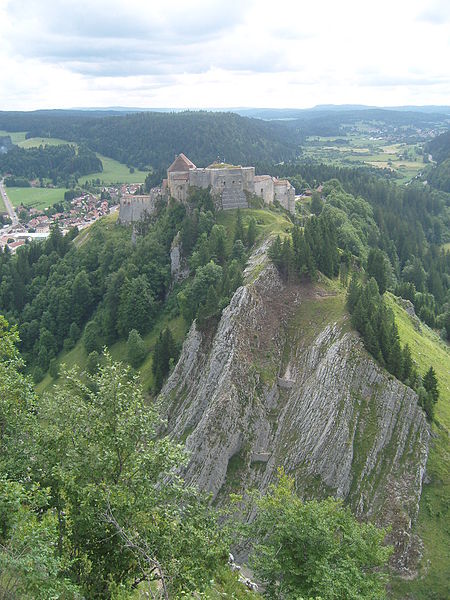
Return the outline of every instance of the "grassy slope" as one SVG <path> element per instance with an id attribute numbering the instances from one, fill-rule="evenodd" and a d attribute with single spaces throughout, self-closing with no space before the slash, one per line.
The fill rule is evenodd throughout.
<path id="1" fill-rule="evenodd" d="M 38 209 L 44 209 L 51 206 L 56 202 L 64 200 L 64 194 L 67 188 L 24 188 L 10 187 L 6 189 L 9 199 L 15 208 L 21 204 Z"/>
<path id="2" fill-rule="evenodd" d="M 78 183 L 82 185 L 87 181 L 98 179 L 105 184 L 122 183 L 144 183 L 146 177 L 148 172 L 136 170 L 133 174 L 129 172 L 129 168 L 125 165 L 111 158 L 106 157 L 97 153 L 98 158 L 102 161 L 103 167 L 103 171 L 98 173 L 94 173 L 80 178 Z"/>
<path id="3" fill-rule="evenodd" d="M 414 326 L 414 322 L 401 307 L 396 304 L 394 298 L 388 295 L 388 302 L 394 311 L 402 344 L 409 343 L 412 355 L 423 375 L 431 364 L 437 373 L 440 390 L 440 398 L 436 407 L 436 422 L 433 426 L 433 440 L 427 468 L 427 474 L 430 482 L 424 486 L 419 515 L 418 532 L 425 545 L 425 552 L 419 579 L 411 582 L 394 581 L 394 592 L 397 597 L 403 597 L 408 592 L 414 599 L 439 599 L 450 598 L 450 579 L 449 575 L 450 555 L 450 522 L 448 508 L 450 493 L 450 446 L 449 441 L 450 419 L 450 350 L 435 333 L 422 324 L 419 331 Z"/>

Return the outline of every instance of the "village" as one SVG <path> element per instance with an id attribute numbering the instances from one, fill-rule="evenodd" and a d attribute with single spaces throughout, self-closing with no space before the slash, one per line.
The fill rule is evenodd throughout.
<path id="1" fill-rule="evenodd" d="M 134 195 L 141 190 L 143 184 L 123 184 L 123 185 L 103 187 L 100 194 L 94 194 L 90 192 L 83 193 L 66 202 L 57 203 L 56 207 L 64 209 L 67 204 L 66 210 L 54 212 L 55 206 L 44 209 L 39 209 L 21 204 L 13 209 L 17 218 L 12 221 L 5 212 L 2 220 L 11 222 L 0 228 L 0 248 L 3 252 L 7 248 L 13 254 L 23 245 L 32 241 L 46 239 L 50 234 L 52 227 L 57 224 L 64 234 L 74 228 L 81 230 L 91 225 L 100 218 L 117 210 L 120 198 L 124 195 Z"/>

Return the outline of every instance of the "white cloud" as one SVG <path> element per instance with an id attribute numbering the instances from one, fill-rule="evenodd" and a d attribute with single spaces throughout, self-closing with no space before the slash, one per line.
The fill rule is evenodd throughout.
<path id="1" fill-rule="evenodd" d="M 447 60 L 449 49 L 448 9 L 446 3 L 434 2 L 424 12 L 422 0 L 380 0 L 377 4 L 351 0 L 314 0 L 226 0 L 150 0 L 60 0 L 57 4 L 48 0 L 0 0 L 0 67 L 3 84 L 0 88 L 0 109 L 107 105 L 189 107 L 258 106 L 310 106 L 316 103 L 360 103 L 393 105 L 399 103 L 450 103 L 450 86 Z"/>

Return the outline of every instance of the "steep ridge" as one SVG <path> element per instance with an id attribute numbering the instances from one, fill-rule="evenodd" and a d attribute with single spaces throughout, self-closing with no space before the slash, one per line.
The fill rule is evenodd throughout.
<path id="1" fill-rule="evenodd" d="M 414 392 L 380 368 L 366 352 L 358 335 L 350 330 L 342 293 L 338 293 L 325 284 L 284 285 L 273 265 L 268 263 L 261 249 L 252 259 L 246 273 L 248 282 L 236 291 L 215 331 L 199 331 L 194 322 L 187 337 L 178 363 L 162 391 L 162 399 L 166 407 L 169 431 L 186 442 L 191 458 L 185 472 L 187 480 L 212 493 L 217 502 L 225 502 L 229 492 L 242 492 L 253 486 L 263 490 L 273 481 L 280 466 L 295 477 L 298 493 L 305 498 L 335 495 L 346 499 L 358 516 L 372 518 L 379 524 L 392 526 L 390 537 L 395 547 L 393 565 L 400 573 L 412 575 L 420 552 L 420 542 L 410 532 L 417 515 L 428 453 L 429 429 Z"/>

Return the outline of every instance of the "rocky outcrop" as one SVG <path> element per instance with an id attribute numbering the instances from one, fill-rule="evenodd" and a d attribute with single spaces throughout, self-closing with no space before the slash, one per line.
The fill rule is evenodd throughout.
<path id="1" fill-rule="evenodd" d="M 273 481 L 280 466 L 295 477 L 298 493 L 305 498 L 322 497 L 331 494 L 345 499 L 360 518 L 370 517 L 381 525 L 392 525 L 391 540 L 395 546 L 394 565 L 400 572 L 409 573 L 414 569 L 412 558 L 419 550 L 410 528 L 417 515 L 428 452 L 429 430 L 415 393 L 381 369 L 366 352 L 358 335 L 350 329 L 341 298 L 320 285 L 285 286 L 261 251 L 253 257 L 246 284 L 237 290 L 214 331 L 199 332 L 194 323 L 185 341 L 179 361 L 162 391 L 162 397 L 167 409 L 168 428 L 177 437 L 184 440 L 191 455 L 185 474 L 187 480 L 212 493 L 218 502 L 225 501 L 228 492 L 242 492 L 253 486 L 263 490 Z"/>
<path id="2" fill-rule="evenodd" d="M 180 232 L 178 232 L 174 238 L 171 245 L 170 257 L 171 261 L 171 270 L 172 280 L 177 283 L 183 280 L 189 276 L 189 268 L 186 263 L 186 260 L 182 257 L 182 253 L 181 240 Z"/>

